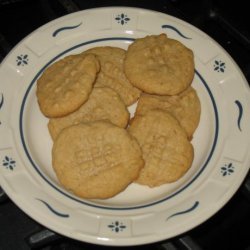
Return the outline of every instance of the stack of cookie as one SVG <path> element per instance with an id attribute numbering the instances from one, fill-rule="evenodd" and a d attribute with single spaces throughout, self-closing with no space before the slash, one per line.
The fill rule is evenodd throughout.
<path id="1" fill-rule="evenodd" d="M 80 54 L 68 56 L 48 67 L 37 81 L 37 97 L 41 112 L 50 119 L 48 125 L 49 131 L 54 142 L 52 152 L 52 165 L 60 182 L 66 189 L 83 198 L 109 198 L 124 190 L 130 183 L 134 182 L 153 187 L 178 180 L 191 166 L 193 159 L 193 147 L 190 141 L 194 132 L 198 125 L 200 114 L 200 102 L 195 90 L 191 86 L 194 74 L 194 63 L 192 51 L 179 42 L 169 38 L 164 34 L 160 34 L 137 39 L 129 46 L 127 51 L 114 47 L 95 47 Z M 130 116 L 127 107 L 138 101 L 134 118 Z"/>
<path id="2" fill-rule="evenodd" d="M 192 163 L 194 155 L 193 145 L 189 142 L 194 132 L 198 125 L 200 117 L 200 102 L 195 90 L 190 86 L 194 76 L 194 60 L 193 52 L 178 41 L 169 38 L 164 34 L 156 36 L 148 36 L 137 40 L 129 46 L 126 56 L 124 67 L 125 73 L 132 84 L 143 91 L 139 99 L 135 116 L 130 125 L 129 131 L 137 140 L 142 150 L 145 164 L 136 182 L 153 187 L 178 180 L 188 170 Z"/>

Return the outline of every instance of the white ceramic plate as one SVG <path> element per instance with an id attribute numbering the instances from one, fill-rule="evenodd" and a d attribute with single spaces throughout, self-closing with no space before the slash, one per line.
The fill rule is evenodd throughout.
<path id="1" fill-rule="evenodd" d="M 250 131 L 250 96 L 248 84 L 232 58 L 212 39 L 196 28 L 178 19 L 164 14 L 142 9 L 120 7 L 118 8 L 104 8 L 81 11 L 55 20 L 43 26 L 24 39 L 15 47 L 1 64 L 0 73 L 0 184 L 13 201 L 24 211 L 38 222 L 59 233 L 78 240 L 105 245 L 133 245 L 149 243 L 173 237 L 193 228 L 206 220 L 218 211 L 233 195 L 239 187 L 248 171 L 250 163 L 249 153 Z M 51 166 L 51 151 L 52 143 L 47 128 L 47 120 L 40 112 L 35 94 L 36 88 L 36 81 L 45 68 L 55 61 L 69 54 L 74 54 L 95 46 L 111 45 L 126 48 L 136 38 L 158 33 L 167 33 L 169 37 L 179 40 L 194 51 L 196 72 L 192 86 L 196 89 L 201 101 L 202 110 L 200 123 L 192 141 L 195 149 L 195 158 L 191 168 L 184 177 L 175 183 L 152 189 L 140 185 L 132 184 L 122 193 L 111 199 L 105 200 L 83 200 L 71 194 L 60 186 Z M 132 114 L 135 106 L 129 108 Z"/>

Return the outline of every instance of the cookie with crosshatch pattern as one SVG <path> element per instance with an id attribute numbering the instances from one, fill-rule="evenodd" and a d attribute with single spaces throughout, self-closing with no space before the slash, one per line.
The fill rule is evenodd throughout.
<path id="1" fill-rule="evenodd" d="M 133 43 L 129 45 L 124 62 L 124 68 L 126 76 L 134 86 L 149 94 L 170 95 L 175 95 L 185 90 L 192 82 L 194 75 L 194 59 L 193 52 L 179 41 L 168 38 L 166 34 L 161 34 L 159 35 L 151 35 L 141 38 L 136 39 Z"/>
<path id="2" fill-rule="evenodd" d="M 48 128 L 53 141 L 57 136 L 64 128 L 81 123 L 82 122 L 87 122 L 99 120 L 108 120 L 114 124 L 120 127 L 126 127 L 128 123 L 129 117 L 129 113 L 124 103 L 116 92 L 110 88 L 104 87 L 95 87 L 91 93 L 88 100 L 77 110 L 63 117 L 49 119 Z"/>
<path id="3" fill-rule="evenodd" d="M 102 87 L 108 87 L 114 90 L 120 95 L 126 106 L 128 106 L 136 102 L 139 97 L 141 91 L 132 85 L 125 75 L 124 70 L 124 60 L 126 52 L 124 49 L 116 47 L 108 46 L 101 47 L 95 47 L 88 50 L 82 53 L 85 54 L 90 53 L 96 55 L 100 62 L 101 68 L 96 80 L 95 86 Z"/>
<path id="4" fill-rule="evenodd" d="M 99 62 L 93 54 L 83 55 L 79 54 L 77 55 L 73 55 L 67 56 L 51 65 L 45 70 L 37 82 L 37 90 L 36 92 L 40 109 L 45 116 L 50 117 L 60 117 L 68 114 L 79 108 L 88 98 L 91 92 L 98 72 L 100 68 Z"/>
<path id="5" fill-rule="evenodd" d="M 107 121 L 94 121 L 96 122 L 83 123 L 66 128 L 59 134 L 54 143 L 52 151 L 52 165 L 61 184 L 68 190 L 72 192 L 76 195 L 83 198 L 96 198 L 103 199 L 112 197 L 122 191 L 132 182 L 138 177 L 140 171 L 144 164 L 140 147 L 135 139 L 123 128 L 118 127 Z"/>
<path id="6" fill-rule="evenodd" d="M 168 111 L 170 113 L 179 121 L 180 125 L 184 128 L 187 133 L 189 139 L 192 139 L 193 134 L 198 126 L 200 118 L 201 108 L 200 101 L 195 89 L 192 87 L 188 87 L 186 90 L 177 95 L 169 96 L 165 95 L 163 96 L 157 95 L 153 95 L 142 93 L 139 99 L 136 109 L 136 115 L 143 115 L 150 110 L 157 109 Z"/>
<path id="7" fill-rule="evenodd" d="M 187 137 L 185 130 L 180 125 L 178 121 L 168 112 L 160 110 L 150 110 L 144 115 L 135 116 L 129 129 L 129 133 L 136 138 L 142 150 L 145 163 L 144 169 L 143 167 L 138 178 L 135 182 L 151 187 L 155 187 L 166 183 L 170 183 L 176 181 L 184 175 L 190 167 L 192 163 L 194 155 L 193 147 Z"/>

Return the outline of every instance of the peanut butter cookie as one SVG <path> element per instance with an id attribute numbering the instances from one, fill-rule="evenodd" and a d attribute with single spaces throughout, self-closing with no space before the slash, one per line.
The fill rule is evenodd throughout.
<path id="1" fill-rule="evenodd" d="M 100 120 L 108 120 L 114 124 L 120 127 L 126 127 L 128 123 L 129 117 L 129 113 L 125 105 L 118 94 L 110 88 L 104 87 L 95 87 L 89 97 L 88 101 L 83 104 L 79 109 L 72 113 L 63 117 L 55 118 L 50 118 L 48 125 L 49 131 L 53 141 L 62 130 L 67 127 L 78 124 L 82 122 L 86 122 Z"/>
<path id="2" fill-rule="evenodd" d="M 83 123 L 69 127 L 63 130 L 55 140 L 52 151 L 52 161 L 53 167 L 60 182 L 66 189 L 83 198 L 96 199 L 104 199 L 112 197 L 122 191 L 132 182 L 138 177 L 140 170 L 144 164 L 140 147 L 135 139 L 124 129 L 118 127 L 107 121 L 94 121 L 96 122 Z"/>
<path id="3" fill-rule="evenodd" d="M 135 117 L 129 129 L 129 133 L 133 135 L 137 140 L 142 150 L 145 163 L 144 167 L 141 171 L 139 177 L 136 181 L 137 183 L 154 187 L 167 183 L 176 181 L 184 175 L 191 166 L 193 159 L 193 147 L 187 138 L 186 132 L 184 130 L 173 116 L 167 112 L 159 110 L 150 110 L 144 115 Z"/>
<path id="4" fill-rule="evenodd" d="M 147 93 L 151 94 L 168 95 L 175 95 L 185 90 L 192 82 L 194 75 L 194 59 L 193 52 L 180 42 L 176 40 L 168 38 L 165 33 L 158 35 L 152 35 L 137 39 L 128 47 L 124 64 L 125 73 L 127 77 L 133 85 Z"/>
<path id="5" fill-rule="evenodd" d="M 129 81 L 125 75 L 124 70 L 124 60 L 126 51 L 123 49 L 117 47 L 106 46 L 102 47 L 96 47 L 88 50 L 83 54 L 88 53 L 93 54 L 97 56 L 99 60 L 101 65 L 101 69 L 99 73 L 96 81 L 95 86 L 104 86 L 109 87 L 116 91 L 120 95 L 126 106 L 128 106 L 136 102 L 140 94 L 140 90 L 133 86 Z"/>
<path id="6" fill-rule="evenodd" d="M 77 109 L 87 100 L 89 95 L 92 90 L 93 85 L 100 67 L 98 60 L 94 55 L 89 54 L 87 55 L 70 55 L 56 62 L 47 68 L 37 82 L 37 92 L 36 92 L 40 108 L 43 114 L 48 117 L 60 117 L 69 114 Z"/>
<path id="7" fill-rule="evenodd" d="M 136 111 L 136 115 L 143 115 L 150 110 L 157 109 L 168 111 L 170 113 L 178 120 L 180 124 L 185 130 L 187 132 L 188 138 L 192 138 L 194 132 L 199 124 L 201 109 L 200 101 L 198 96 L 194 88 L 190 87 L 189 88 L 177 95 L 170 96 L 166 96 L 152 95 L 144 93 L 140 96 L 137 106 Z"/>

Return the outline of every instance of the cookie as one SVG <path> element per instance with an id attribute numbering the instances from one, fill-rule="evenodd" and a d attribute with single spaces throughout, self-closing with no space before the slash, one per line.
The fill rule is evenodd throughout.
<path id="1" fill-rule="evenodd" d="M 79 197 L 91 199 L 103 199 L 112 197 L 122 191 L 132 182 L 137 178 L 140 171 L 144 164 L 140 148 L 136 140 L 124 129 L 118 127 L 107 121 L 94 121 L 96 122 L 83 123 L 66 128 L 58 136 L 54 143 L 52 151 L 52 161 L 53 167 L 60 182 L 66 189 L 72 192 Z"/>
<path id="2" fill-rule="evenodd" d="M 126 76 L 134 86 L 149 94 L 170 95 L 175 95 L 185 90 L 192 82 L 194 75 L 194 59 L 193 52 L 180 42 L 176 40 L 168 38 L 165 33 L 158 35 L 152 35 L 136 39 L 128 48 L 124 63 L 124 68 Z"/>
<path id="3" fill-rule="evenodd" d="M 48 117 L 60 117 L 69 114 L 77 109 L 87 100 L 89 95 L 92 90 L 95 79 L 100 67 L 98 60 L 94 55 L 89 54 L 87 55 L 70 55 L 56 62 L 47 68 L 37 82 L 37 96 L 39 105 L 42 113 Z"/>
<path id="4" fill-rule="evenodd" d="M 199 123 L 201 110 L 200 100 L 194 88 L 188 87 L 189 88 L 177 95 L 170 96 L 166 96 L 152 95 L 144 93 L 140 96 L 137 106 L 136 111 L 136 115 L 143 115 L 150 110 L 159 109 L 167 111 L 173 115 L 179 122 L 181 126 L 185 129 L 190 140 Z"/>
<path id="5" fill-rule="evenodd" d="M 104 87 L 95 87 L 89 97 L 88 101 L 83 104 L 79 109 L 72 113 L 66 116 L 57 118 L 50 118 L 48 125 L 49 131 L 53 141 L 61 131 L 61 130 L 65 128 L 82 122 L 86 122 L 98 120 L 108 120 L 114 124 L 120 127 L 126 127 L 128 123 L 129 117 L 129 113 L 125 105 L 118 94 L 110 88 Z"/>
<path id="6" fill-rule="evenodd" d="M 128 106 L 136 102 L 140 94 L 140 90 L 133 86 L 129 81 L 125 75 L 124 70 L 124 61 L 126 50 L 116 47 L 105 46 L 103 47 L 96 47 L 88 50 L 83 53 L 91 53 L 97 56 L 99 60 L 101 65 L 101 69 L 99 73 L 96 81 L 95 86 L 104 86 L 109 87 L 116 91 L 120 95 L 126 106 Z"/>
<path id="7" fill-rule="evenodd" d="M 192 163 L 194 153 L 192 144 L 188 140 L 185 130 L 180 125 L 176 119 L 168 112 L 159 110 L 150 110 L 144 115 L 135 117 L 129 129 L 129 133 L 136 138 L 142 150 L 145 163 L 145 165 L 136 181 L 137 183 L 151 187 L 155 187 L 166 183 L 170 183 L 176 181 L 184 175 L 190 167 Z"/>

